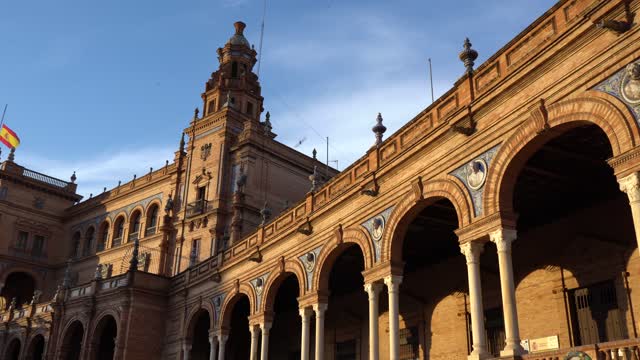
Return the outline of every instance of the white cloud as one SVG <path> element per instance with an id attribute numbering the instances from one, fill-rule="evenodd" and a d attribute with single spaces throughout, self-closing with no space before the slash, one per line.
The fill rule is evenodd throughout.
<path id="1" fill-rule="evenodd" d="M 173 160 L 173 153 L 176 149 L 164 147 L 153 147 L 121 150 L 112 154 L 105 153 L 94 158 L 64 161 L 50 158 L 42 154 L 16 153 L 16 162 L 32 170 L 68 181 L 72 173 L 76 171 L 78 187 L 78 192 L 86 198 L 91 194 L 97 195 L 102 192 L 105 185 L 109 190 L 117 185 L 118 180 L 122 180 L 123 183 L 131 180 L 134 174 L 141 176 L 148 173 L 150 167 L 159 168 L 164 165 L 165 160 Z"/>

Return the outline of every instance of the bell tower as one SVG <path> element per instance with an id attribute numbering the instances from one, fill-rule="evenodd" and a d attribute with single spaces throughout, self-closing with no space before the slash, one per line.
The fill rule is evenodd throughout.
<path id="1" fill-rule="evenodd" d="M 246 25 L 242 22 L 234 22 L 235 33 L 227 42 L 224 47 L 217 49 L 219 69 L 211 74 L 211 78 L 206 82 L 205 91 L 202 95 L 203 103 L 203 116 L 205 117 L 227 107 L 231 108 L 245 116 L 247 120 L 259 121 L 259 116 L 262 111 L 263 99 L 261 95 L 261 88 L 257 76 L 252 70 L 257 61 L 256 56 L 257 54 L 243 34 Z"/>

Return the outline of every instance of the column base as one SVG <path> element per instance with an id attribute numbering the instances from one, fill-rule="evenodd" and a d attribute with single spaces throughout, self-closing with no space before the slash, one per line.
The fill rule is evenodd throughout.
<path id="1" fill-rule="evenodd" d="M 479 353 L 473 352 L 469 355 L 468 356 L 468 360 L 485 360 L 491 358 L 490 354 L 486 353 Z"/>
<path id="2" fill-rule="evenodd" d="M 512 357 L 522 355 L 526 353 L 526 352 L 522 346 L 518 343 L 516 344 L 507 344 L 504 349 L 500 352 L 500 356 L 503 357 Z"/>

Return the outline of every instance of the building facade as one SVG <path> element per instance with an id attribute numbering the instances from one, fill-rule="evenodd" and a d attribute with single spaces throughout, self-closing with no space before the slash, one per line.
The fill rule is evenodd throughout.
<path id="1" fill-rule="evenodd" d="M 473 66 L 478 54 L 467 40 L 460 55 L 465 71 L 450 90 L 383 142 L 382 120 L 374 128 L 376 142 L 361 158 L 339 173 L 300 153 L 277 142 L 267 114 L 261 122 L 262 100 L 258 78 L 252 71 L 257 55 L 243 35 L 244 24 L 236 23 L 236 32 L 218 52 L 219 68 L 205 84 L 202 115 L 196 111 L 171 163 L 80 203 L 74 175 L 69 183 L 20 167 L 12 154 L 0 168 L 0 279 L 4 301 L 0 321 L 0 353 L 7 359 L 429 359 L 523 358 L 533 360 L 575 358 L 630 359 L 639 357 L 640 205 L 640 29 L 636 24 L 640 1 L 561 0 L 478 68 Z"/>

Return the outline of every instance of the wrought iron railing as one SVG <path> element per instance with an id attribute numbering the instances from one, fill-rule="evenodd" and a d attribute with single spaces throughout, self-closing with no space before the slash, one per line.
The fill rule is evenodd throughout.
<path id="1" fill-rule="evenodd" d="M 188 204 L 187 205 L 186 217 L 191 217 L 199 215 L 205 212 L 208 208 L 208 201 L 203 199 L 200 199 L 195 201 Z"/>
<path id="2" fill-rule="evenodd" d="M 70 183 L 35 171 L 27 169 L 23 169 L 23 176 L 36 180 L 43 182 L 47 184 L 61 188 L 66 188 Z"/>

